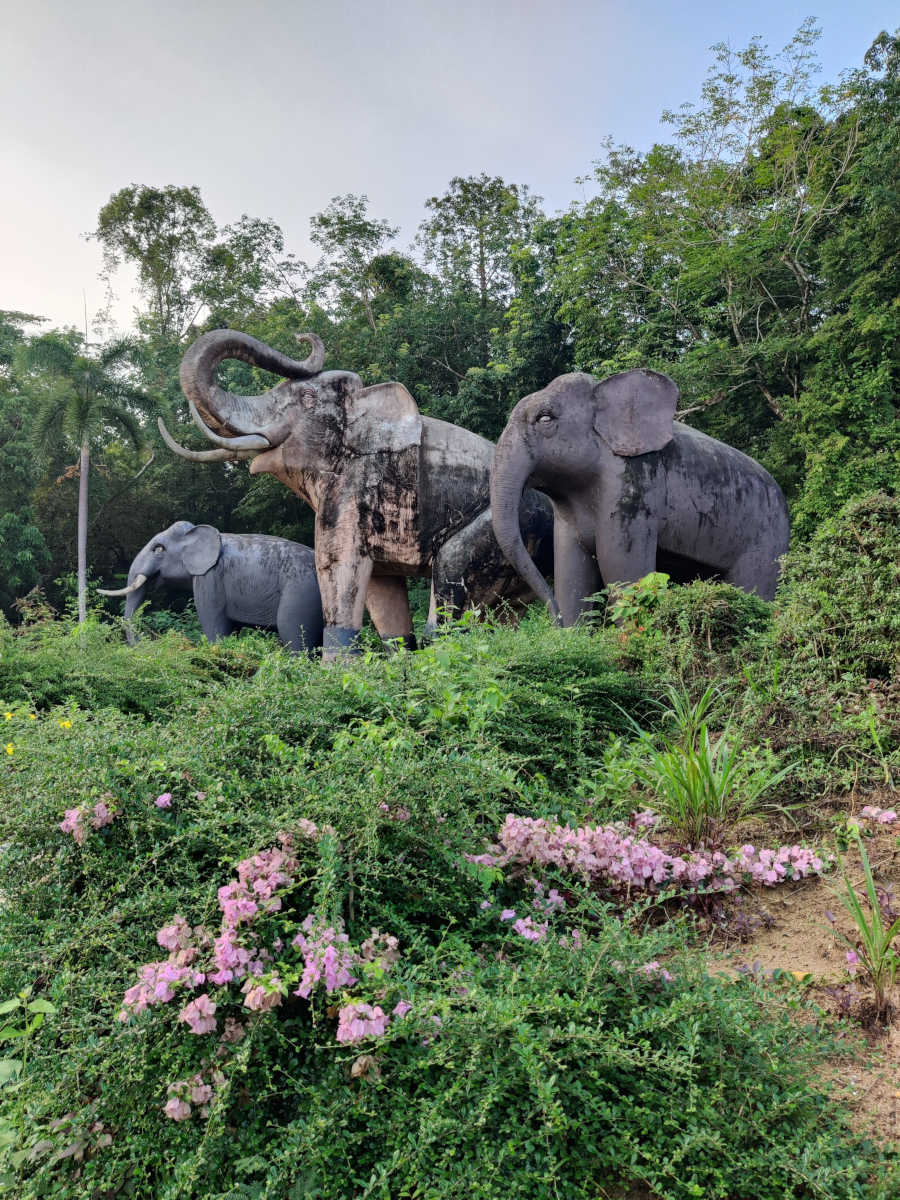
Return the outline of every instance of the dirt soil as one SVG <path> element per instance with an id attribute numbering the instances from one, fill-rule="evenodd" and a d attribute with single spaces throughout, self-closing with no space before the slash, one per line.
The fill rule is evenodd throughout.
<path id="1" fill-rule="evenodd" d="M 894 1024 L 876 1022 L 871 991 L 862 979 L 852 980 L 847 971 L 847 947 L 834 935 L 837 929 L 854 942 L 853 925 L 837 893 L 843 882 L 838 869 L 823 878 L 753 890 L 731 910 L 722 933 L 711 940 L 708 959 L 710 973 L 747 973 L 770 977 L 774 971 L 789 972 L 803 986 L 808 999 L 843 1022 L 835 1024 L 839 1040 L 847 1040 L 848 1057 L 837 1061 L 827 1075 L 838 1099 L 846 1106 L 856 1129 L 886 1143 L 900 1139 L 900 987 L 894 991 Z M 877 886 L 886 890 L 895 914 L 900 913 L 900 840 L 897 826 L 874 826 L 874 836 L 864 841 Z M 866 887 L 859 857 L 852 849 L 843 856 L 850 878 L 862 896 Z M 859 1051 L 862 1036 L 865 1054 Z"/>

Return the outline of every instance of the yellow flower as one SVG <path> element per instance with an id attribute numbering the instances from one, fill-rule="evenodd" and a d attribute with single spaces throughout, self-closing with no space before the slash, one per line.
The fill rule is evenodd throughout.
<path id="1" fill-rule="evenodd" d="M 36 714 L 32 713 L 29 713 L 29 719 L 32 720 L 36 720 Z"/>
<path id="2" fill-rule="evenodd" d="M 14 744 L 8 742 L 5 747 L 6 751 L 8 755 L 12 756 L 14 752 Z"/>
<path id="3" fill-rule="evenodd" d="M 13 716 L 12 712 L 6 711 L 4 714 L 5 720 L 9 721 L 12 717 Z"/>
<path id="4" fill-rule="evenodd" d="M 62 719 L 58 721 L 60 728 L 67 729 L 71 728 L 72 724 L 71 720 L 66 719 Z"/>

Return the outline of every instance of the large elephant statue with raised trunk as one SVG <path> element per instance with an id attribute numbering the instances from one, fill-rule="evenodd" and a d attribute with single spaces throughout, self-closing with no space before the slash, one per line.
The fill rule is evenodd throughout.
<path id="1" fill-rule="evenodd" d="M 221 533 L 212 526 L 181 520 L 157 534 L 137 553 L 130 567 L 126 587 L 114 590 L 97 589 L 105 596 L 126 596 L 124 617 L 129 643 L 136 639 L 130 622 L 151 589 L 160 586 L 177 590 L 191 590 L 203 633 L 211 643 L 244 626 L 275 629 L 284 645 L 296 653 L 315 650 L 322 642 L 323 618 L 312 549 L 301 544 L 269 535 Z"/>
<path id="2" fill-rule="evenodd" d="M 315 510 L 315 557 L 325 622 L 323 658 L 354 650 L 366 606 L 381 637 L 413 642 L 406 577 L 430 577 L 432 586 L 430 625 L 441 607 L 453 611 L 531 596 L 530 588 L 505 561 L 494 536 L 488 506 L 493 444 L 468 430 L 421 415 L 411 394 L 398 382 L 365 386 L 357 373 L 339 370 L 323 371 L 325 349 L 316 334 L 299 335 L 312 347 L 307 359 L 293 360 L 244 333 L 220 328 L 200 336 L 185 353 L 179 375 L 193 420 L 216 448 L 195 452 L 177 444 L 160 421 L 161 435 L 173 451 L 196 462 L 250 459 L 250 473 L 272 473 Z M 552 550 L 552 509 L 546 497 L 527 491 L 517 513 L 523 538 L 536 562 L 549 569 Z M 260 396 L 234 395 L 217 384 L 217 365 L 232 357 L 282 376 L 284 381 Z"/>
<path id="3" fill-rule="evenodd" d="M 605 585 L 635 582 L 654 570 L 666 571 L 678 581 L 713 576 L 771 601 L 776 591 L 781 558 L 790 542 L 787 505 L 778 484 L 760 464 L 732 447 L 674 420 L 679 392 L 671 378 L 650 370 L 631 370 L 600 380 L 582 372 L 564 375 L 517 403 L 497 444 L 491 479 L 491 510 L 495 534 L 505 556 L 563 624 L 572 625 L 588 604 L 587 599 Z M 554 509 L 554 592 L 544 581 L 545 568 L 534 563 L 519 530 L 519 504 L 526 488 L 537 488 L 551 498 Z"/>

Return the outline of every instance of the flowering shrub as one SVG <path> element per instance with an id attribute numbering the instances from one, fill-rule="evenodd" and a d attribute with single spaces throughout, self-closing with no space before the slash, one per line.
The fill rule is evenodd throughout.
<path id="1" fill-rule="evenodd" d="M 64 818 L 58 827 L 62 832 L 70 834 L 78 845 L 83 845 L 91 833 L 111 824 L 119 814 L 117 809 L 110 808 L 105 800 L 113 798 L 109 795 L 92 805 L 83 805 L 65 810 Z"/>
<path id="2" fill-rule="evenodd" d="M 671 855 L 636 832 L 627 833 L 617 825 L 573 828 L 537 818 L 520 817 L 509 813 L 498 835 L 498 843 L 483 854 L 466 856 L 471 863 L 489 867 L 551 866 L 598 884 L 617 889 L 655 891 L 672 883 L 687 891 L 733 891 L 742 880 L 772 886 L 786 880 L 822 873 L 826 862 L 808 848 L 798 845 L 758 850 L 748 843 L 730 855 L 718 851 Z M 511 909 L 500 916 L 504 920 L 517 916 Z"/>
<path id="3" fill-rule="evenodd" d="M 148 963 L 141 968 L 138 982 L 126 991 L 118 1019 L 123 1022 L 151 1007 L 196 992 L 179 1011 L 177 1019 L 197 1036 L 217 1033 L 219 1009 L 240 1003 L 243 1010 L 260 1015 L 281 1005 L 293 982 L 298 983 L 292 994 L 308 1001 L 320 985 L 329 996 L 356 985 L 363 971 L 382 977 L 399 959 L 398 938 L 374 929 L 357 951 L 352 948 L 340 917 L 329 921 L 314 913 L 307 914 L 287 948 L 281 936 L 272 936 L 263 919 L 283 910 L 283 898 L 298 882 L 299 865 L 292 834 L 282 833 L 276 846 L 239 862 L 236 879 L 218 889 L 218 903 L 222 914 L 218 936 L 202 926 L 192 927 L 180 914 L 157 932 L 157 944 L 170 952 L 165 960 Z M 336 1041 L 352 1043 L 383 1035 L 391 1019 L 380 1006 L 355 999 L 339 1007 Z M 190 1117 L 192 1102 L 203 1114 L 213 1093 L 197 1076 L 191 1083 L 171 1084 L 164 1114 L 177 1121 Z M 228 1016 L 219 1043 L 237 1042 L 244 1036 L 244 1026 L 235 1016 Z M 302 821 L 302 837 L 317 838 L 321 832 L 313 822 Z M 392 1012 L 402 1018 L 410 1006 L 401 999 Z M 214 995 L 200 988 L 218 988 Z M 302 962 L 289 952 L 298 951 Z"/>

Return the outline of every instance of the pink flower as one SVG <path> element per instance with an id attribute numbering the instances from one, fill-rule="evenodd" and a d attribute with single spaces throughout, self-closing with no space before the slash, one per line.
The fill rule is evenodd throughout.
<path id="1" fill-rule="evenodd" d="M 414 1007 L 408 1002 L 401 999 L 395 1006 L 391 1013 L 399 1018 L 403 1017 Z"/>
<path id="2" fill-rule="evenodd" d="M 88 832 L 83 823 L 85 813 L 80 807 L 65 810 L 64 820 L 59 825 L 60 830 L 65 833 L 70 833 L 77 844 L 82 845 L 86 840 Z"/>
<path id="3" fill-rule="evenodd" d="M 163 948 L 172 952 L 179 950 L 187 949 L 190 944 L 191 929 L 186 920 L 181 916 L 176 914 L 171 925 L 161 928 L 157 934 L 157 942 Z"/>
<path id="4" fill-rule="evenodd" d="M 488 909 L 492 907 L 492 901 L 486 899 L 481 902 L 479 907 L 482 911 Z"/>
<path id="5" fill-rule="evenodd" d="M 190 1099 L 194 1104 L 201 1105 L 209 1103 L 213 1096 L 213 1089 L 209 1084 L 203 1083 L 202 1077 L 198 1075 L 192 1082 L 190 1093 Z"/>
<path id="6" fill-rule="evenodd" d="M 389 1018 L 379 1006 L 371 1006 L 365 1003 L 350 1003 L 339 1009 L 339 1023 L 336 1035 L 337 1042 L 353 1044 L 367 1037 L 382 1035 L 386 1030 Z"/>
<path id="7" fill-rule="evenodd" d="M 243 989 L 245 993 L 244 1006 L 252 1011 L 265 1012 L 281 1004 L 282 996 L 279 990 L 268 990 L 265 986 L 253 984 L 252 979 L 248 979 L 245 983 Z"/>
<path id="8" fill-rule="evenodd" d="M 504 909 L 500 915 L 500 921 L 508 921 L 516 919 L 516 914 L 515 910 L 508 909 Z"/>
<path id="9" fill-rule="evenodd" d="M 171 1119 L 177 1121 L 182 1121 L 188 1119 L 191 1114 L 191 1105 L 187 1102 L 174 1096 L 166 1102 L 163 1110 L 165 1115 Z"/>
<path id="10" fill-rule="evenodd" d="M 154 803 L 157 808 L 170 808 L 172 803 L 172 794 L 169 792 L 165 792 L 157 797 Z"/>
<path id="11" fill-rule="evenodd" d="M 860 958 L 856 951 L 851 950 L 846 953 L 846 961 L 848 965 L 849 974 L 854 974 L 857 967 L 860 963 Z"/>
<path id="12" fill-rule="evenodd" d="M 93 829 L 99 829 L 112 823 L 115 813 L 111 811 L 105 802 L 102 800 L 96 803 L 93 808 L 93 814 L 91 820 L 91 825 Z"/>
<path id="13" fill-rule="evenodd" d="M 526 918 L 516 920 L 513 926 L 514 931 L 527 940 L 534 941 L 540 941 L 545 937 L 548 927 L 546 923 L 538 925 L 534 925 L 530 916 Z"/>
<path id="14" fill-rule="evenodd" d="M 215 1013 L 217 1005 L 206 994 L 202 994 L 188 1004 L 179 1014 L 178 1019 L 189 1025 L 191 1033 L 198 1035 L 215 1031 L 216 1027 Z"/>

